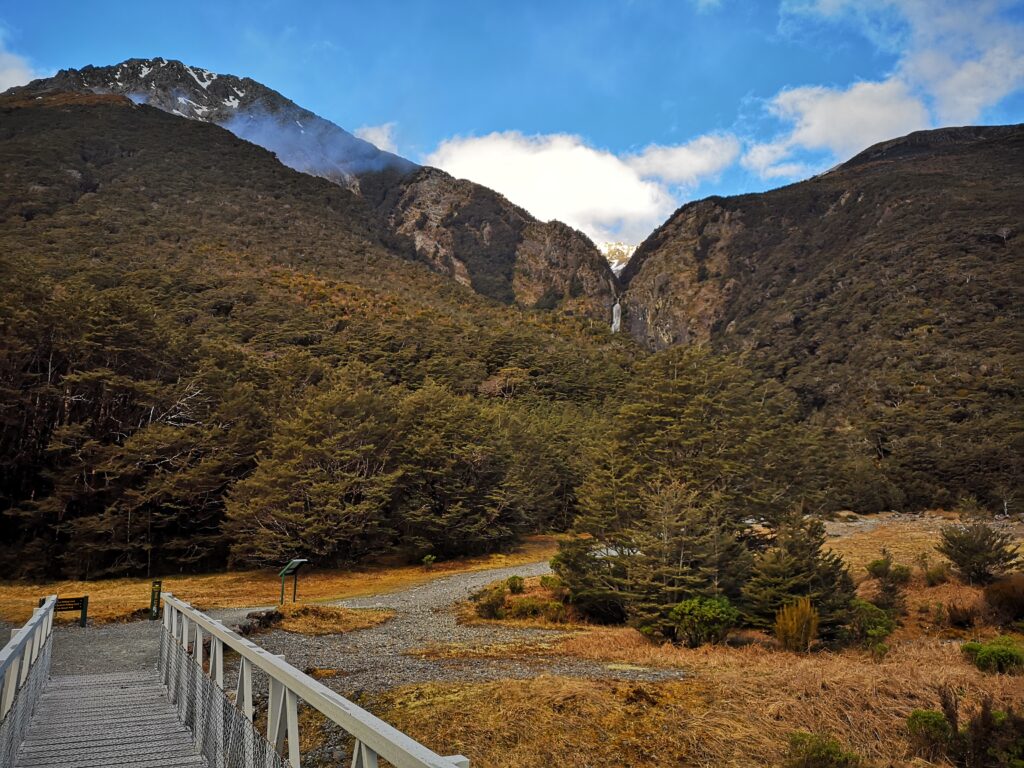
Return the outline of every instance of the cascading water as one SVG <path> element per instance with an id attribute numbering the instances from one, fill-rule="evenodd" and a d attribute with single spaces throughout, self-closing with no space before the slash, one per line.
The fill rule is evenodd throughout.
<path id="1" fill-rule="evenodd" d="M 617 333 L 620 331 L 621 321 L 621 309 L 620 304 L 617 300 L 612 309 L 612 318 L 611 329 L 612 333 Z"/>

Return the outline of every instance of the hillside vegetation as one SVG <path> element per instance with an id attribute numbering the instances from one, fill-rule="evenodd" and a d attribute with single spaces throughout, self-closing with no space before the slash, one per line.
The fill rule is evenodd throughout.
<path id="1" fill-rule="evenodd" d="M 491 551 L 509 545 L 523 530 L 566 525 L 573 513 L 579 441 L 602 402 L 621 388 L 634 350 L 603 327 L 504 307 L 388 252 L 375 240 L 364 202 L 343 188 L 284 168 L 270 154 L 212 125 L 185 121 L 117 97 L 60 94 L 40 99 L 9 99 L 2 105 L 0 267 L 2 516 L 0 534 L 8 573 L 88 577 L 280 561 L 299 553 L 327 566 L 398 548 L 411 558 Z M 271 523 L 263 516 L 270 507 L 283 513 Z"/>
<path id="2" fill-rule="evenodd" d="M 802 416 L 831 430 L 831 444 L 846 443 L 852 460 L 845 470 L 850 490 L 836 499 L 840 505 L 879 509 L 952 506 L 968 495 L 993 510 L 1018 509 L 1022 499 L 1024 440 L 1021 399 L 1024 384 L 1024 236 L 1021 217 L 1024 194 L 1024 125 L 925 131 L 875 146 L 829 173 L 770 192 L 704 200 L 685 205 L 642 244 L 622 274 L 624 324 L 637 339 L 655 348 L 699 343 L 742 354 L 744 363 L 797 393 Z"/>

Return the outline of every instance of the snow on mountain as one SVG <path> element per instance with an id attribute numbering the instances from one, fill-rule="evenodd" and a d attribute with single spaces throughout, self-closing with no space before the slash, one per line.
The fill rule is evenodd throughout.
<path id="1" fill-rule="evenodd" d="M 282 163 L 296 170 L 327 178 L 352 188 L 358 186 L 358 175 L 390 168 L 410 172 L 417 167 L 414 163 L 377 147 L 301 107 L 277 92 L 251 79 L 215 73 L 174 60 L 155 59 L 131 59 L 113 66 L 62 70 L 53 77 L 32 82 L 24 88 L 29 91 L 72 90 L 123 94 L 136 101 L 185 118 L 218 124 L 244 139 L 274 152 Z"/>
<path id="2" fill-rule="evenodd" d="M 598 244 L 598 248 L 607 260 L 613 271 L 617 276 L 621 273 L 637 248 L 637 244 L 633 244 L 622 242 L 605 242 Z"/>

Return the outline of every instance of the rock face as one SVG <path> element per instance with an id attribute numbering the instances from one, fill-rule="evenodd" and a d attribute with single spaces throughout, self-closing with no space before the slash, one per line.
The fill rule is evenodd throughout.
<path id="1" fill-rule="evenodd" d="M 214 73 L 176 61 L 159 59 L 131 59 L 115 66 L 62 70 L 54 76 L 11 91 L 26 96 L 65 91 L 122 94 L 136 101 L 188 119 L 214 123 L 274 153 L 282 163 L 296 170 L 330 180 L 364 196 L 376 214 L 380 240 L 409 258 L 414 258 L 502 303 L 580 313 L 609 323 L 618 283 L 608 264 L 588 238 L 558 222 L 542 223 L 490 189 L 382 151 L 252 79 Z"/>
<path id="2" fill-rule="evenodd" d="M 852 407 L 864 386 L 883 388 L 886 375 L 925 387 L 929 377 L 962 376 L 967 372 L 1006 370 L 1008 350 L 1024 348 L 1019 313 L 1024 294 L 1024 125 L 923 131 L 873 147 L 819 177 L 761 194 L 708 199 L 683 206 L 640 246 L 622 274 L 624 328 L 652 349 L 695 343 L 743 353 L 749 362 L 792 385 L 812 408 L 840 402 Z"/>
<path id="3" fill-rule="evenodd" d="M 175 60 L 157 59 L 131 59 L 114 66 L 61 70 L 54 77 L 30 83 L 24 90 L 37 93 L 52 91 L 87 91 L 125 95 L 133 100 L 182 117 L 221 125 L 240 137 L 275 153 L 281 162 L 296 170 L 325 178 L 356 189 L 359 174 L 390 168 L 408 172 L 417 167 L 413 163 L 354 136 L 338 126 L 300 107 L 279 93 L 249 78 L 216 74 Z"/>
<path id="4" fill-rule="evenodd" d="M 542 223 L 492 190 L 427 166 L 398 180 L 388 179 L 388 172 L 362 177 L 363 189 L 391 237 L 389 245 L 491 298 L 532 308 L 555 309 L 610 320 L 618 283 L 605 259 L 585 235 L 557 221 Z"/>

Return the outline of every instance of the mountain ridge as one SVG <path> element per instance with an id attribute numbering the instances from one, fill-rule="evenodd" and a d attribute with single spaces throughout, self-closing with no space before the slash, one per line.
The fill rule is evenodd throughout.
<path id="1" fill-rule="evenodd" d="M 522 306 L 580 314 L 609 322 L 618 287 L 616 275 L 589 238 L 559 222 L 542 222 L 494 191 L 381 150 L 252 79 L 214 73 L 173 59 L 130 59 L 112 66 L 62 70 L 56 74 L 7 91 L 11 94 L 48 94 L 61 91 L 117 93 L 183 118 L 213 123 L 274 153 L 282 163 L 298 171 L 328 179 L 370 199 L 381 241 L 409 256 L 495 300 Z M 429 222 L 428 233 L 419 232 Z"/>

